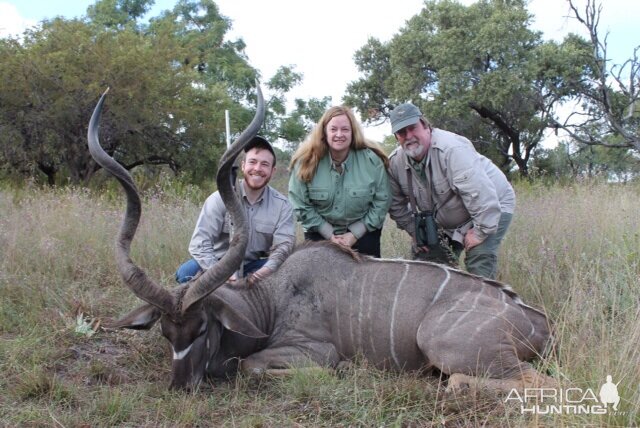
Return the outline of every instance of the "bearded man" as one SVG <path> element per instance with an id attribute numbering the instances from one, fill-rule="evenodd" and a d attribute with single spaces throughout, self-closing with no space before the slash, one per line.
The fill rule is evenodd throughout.
<path id="1" fill-rule="evenodd" d="M 396 107 L 390 114 L 392 130 L 400 146 L 389 156 L 389 169 L 392 197 L 389 213 L 399 228 L 404 230 L 413 238 L 414 259 L 456 264 L 461 253 L 465 250 L 465 267 L 468 272 L 489 278 L 495 279 L 497 273 L 498 249 L 511 221 L 515 206 L 515 192 L 502 171 L 488 159 L 478 153 L 467 138 L 432 126 L 415 105 L 407 103 Z"/>
<path id="2" fill-rule="evenodd" d="M 256 136 L 244 147 L 245 155 L 240 167 L 244 178 L 239 183 L 239 191 L 249 227 L 249 240 L 242 266 L 228 281 L 232 282 L 241 277 L 248 277 L 249 284 L 262 279 L 275 271 L 292 251 L 295 241 L 295 232 L 293 214 L 293 209 L 288 199 L 268 184 L 276 169 L 276 157 L 273 147 L 264 137 Z M 176 282 L 181 283 L 187 282 L 203 271 L 209 269 L 219 261 L 229 248 L 230 235 L 233 227 L 218 191 L 207 198 L 199 216 L 189 246 L 189 252 L 193 258 L 180 266 L 176 273 Z"/>

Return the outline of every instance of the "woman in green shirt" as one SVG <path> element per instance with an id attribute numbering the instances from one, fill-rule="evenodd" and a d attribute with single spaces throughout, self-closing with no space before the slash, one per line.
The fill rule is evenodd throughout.
<path id="1" fill-rule="evenodd" d="M 380 257 L 380 239 L 381 231 L 390 203 L 390 188 L 386 170 L 388 159 L 382 150 L 374 143 L 367 140 L 351 109 L 341 106 L 335 106 L 327 110 L 312 131 L 294 154 L 290 165 L 292 171 L 289 183 L 289 198 L 293 206 L 295 215 L 302 224 L 306 240 L 330 240 L 343 246 L 352 247 L 361 253 Z"/>

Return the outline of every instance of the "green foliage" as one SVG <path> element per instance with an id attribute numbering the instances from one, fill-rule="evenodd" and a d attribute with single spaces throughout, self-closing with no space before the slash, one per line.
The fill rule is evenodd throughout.
<path id="1" fill-rule="evenodd" d="M 135 25 L 137 20 L 143 16 L 148 11 L 155 1 L 153 0 L 99 0 L 87 8 L 87 17 L 95 24 L 104 28 L 117 29 L 122 28 L 127 25 Z"/>
<path id="2" fill-rule="evenodd" d="M 416 104 L 435 125 L 464 135 L 471 139 L 479 150 L 507 170 L 511 161 L 515 162 L 521 174 L 527 175 L 530 156 L 541 140 L 543 130 L 548 126 L 554 106 L 560 101 L 575 94 L 578 86 L 589 70 L 584 56 L 589 44 L 572 35 L 560 45 L 550 42 L 542 42 L 540 34 L 530 29 L 530 17 L 524 1 L 483 0 L 466 6 L 451 0 L 440 1 L 427 1 L 422 11 L 410 19 L 387 44 L 371 38 L 356 54 L 356 65 L 365 76 L 348 86 L 346 102 L 357 107 L 365 121 L 374 122 L 387 117 L 394 105 L 408 100 Z"/>
<path id="3" fill-rule="evenodd" d="M 270 90 L 271 95 L 267 103 L 269 111 L 266 116 L 264 127 L 264 135 L 273 142 L 278 141 L 283 149 L 287 152 L 292 152 L 308 133 L 313 125 L 325 111 L 330 101 L 330 97 L 325 97 L 321 99 L 312 98 L 308 100 L 294 99 L 294 108 L 291 112 L 287 112 L 286 103 L 286 93 L 302 81 L 302 74 L 295 71 L 295 66 L 281 66 L 274 75 L 267 83 L 266 87 Z"/>
<path id="4" fill-rule="evenodd" d="M 324 112 L 330 106 L 331 97 L 327 96 L 321 99 L 313 98 L 308 100 L 296 99 L 294 102 L 295 108 L 288 116 L 280 121 L 279 131 L 280 131 L 279 137 L 284 139 L 284 148 L 288 153 L 293 153 L 311 130 L 314 125 L 318 122 Z"/>
<path id="5" fill-rule="evenodd" d="M 389 155 L 398 147 L 398 143 L 394 135 L 389 135 L 385 137 L 381 143 L 381 146 L 384 151 L 387 155 Z"/>
<path id="6" fill-rule="evenodd" d="M 543 149 L 536 152 L 532 166 L 532 170 L 536 175 L 546 179 L 559 180 L 570 183 L 576 179 L 594 179 L 598 178 L 612 182 L 627 182 L 640 177 L 640 157 L 631 149 L 617 149 L 599 145 L 581 145 L 562 143 L 552 149 Z"/>
<path id="7" fill-rule="evenodd" d="M 242 40 L 229 41 L 224 39 L 231 25 L 229 19 L 219 14 L 216 4 L 210 0 L 183 0 L 148 23 L 138 21 L 153 2 L 147 0 L 101 0 L 89 7 L 86 18 L 71 20 L 56 18 L 25 32 L 21 39 L 0 39 L 0 130 L 0 173 L 5 176 L 13 174 L 44 179 L 50 184 L 86 183 L 99 169 L 89 154 L 86 145 L 86 133 L 90 116 L 99 96 L 107 87 L 111 88 L 102 117 L 100 138 L 104 148 L 129 170 L 143 165 L 165 165 L 188 182 L 201 183 L 214 177 L 218 160 L 225 147 L 225 110 L 229 110 L 232 118 L 232 133 L 239 133 L 253 117 L 257 72 L 247 61 Z M 281 126 L 280 122 L 290 122 L 285 109 L 286 93 L 301 81 L 301 76 L 285 66 L 266 85 L 275 91 L 269 115 L 280 119 L 267 123 L 266 134 L 286 138 L 299 138 L 300 131 Z"/>
<path id="8" fill-rule="evenodd" d="M 40 400 L 55 403 L 63 408 L 68 407 L 73 403 L 73 395 L 71 391 L 61 384 L 60 380 L 45 371 L 41 368 L 37 368 L 32 371 L 24 373 L 16 387 L 17 395 L 24 400 Z"/>
<path id="9" fill-rule="evenodd" d="M 388 116 L 393 107 L 390 103 L 389 93 L 393 90 L 395 81 L 398 80 L 398 86 L 402 85 L 403 80 L 393 74 L 390 59 L 390 46 L 374 38 L 369 38 L 366 44 L 355 53 L 354 60 L 359 70 L 365 77 L 350 83 L 347 88 L 347 94 L 344 98 L 346 104 L 358 107 L 363 119 L 372 122 Z M 401 96 L 400 99 L 410 99 L 410 96 Z"/>

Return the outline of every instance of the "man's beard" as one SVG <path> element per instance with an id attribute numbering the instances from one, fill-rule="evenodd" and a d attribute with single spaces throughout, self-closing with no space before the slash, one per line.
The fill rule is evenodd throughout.
<path id="1" fill-rule="evenodd" d="M 425 148 L 423 145 L 418 142 L 416 146 L 410 149 L 404 148 L 405 153 L 410 157 L 413 158 L 420 158 L 423 156 Z"/>
<path id="2" fill-rule="evenodd" d="M 267 186 L 269 182 L 270 178 L 271 177 L 265 177 L 261 176 L 259 177 L 263 180 L 257 180 L 261 182 L 261 184 L 257 186 L 253 184 L 253 179 L 249 177 L 245 177 L 245 185 L 251 189 L 254 190 L 259 190 Z"/>

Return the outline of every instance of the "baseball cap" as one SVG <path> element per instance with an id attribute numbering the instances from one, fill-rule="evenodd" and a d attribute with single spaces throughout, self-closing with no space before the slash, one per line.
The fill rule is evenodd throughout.
<path id="1" fill-rule="evenodd" d="M 268 150 L 274 157 L 274 161 L 273 166 L 275 166 L 276 160 L 276 155 L 274 150 L 271 144 L 262 136 L 256 135 L 252 140 L 248 142 L 244 149 L 245 153 L 254 148 L 260 148 Z"/>
<path id="2" fill-rule="evenodd" d="M 392 129 L 392 133 L 395 134 L 400 130 L 410 125 L 412 125 L 418 122 L 422 116 L 421 111 L 414 105 L 410 103 L 405 103 L 398 106 L 392 110 L 390 114 L 390 118 Z"/>

